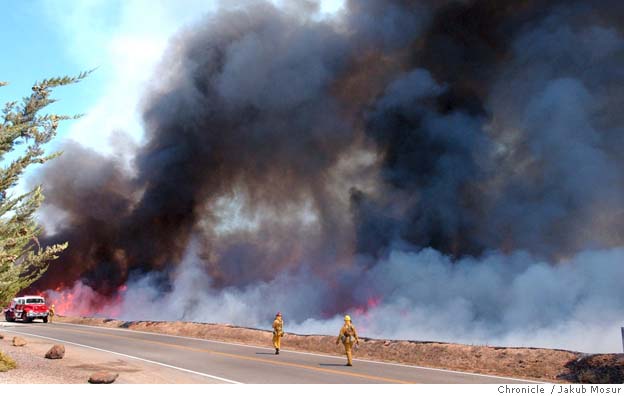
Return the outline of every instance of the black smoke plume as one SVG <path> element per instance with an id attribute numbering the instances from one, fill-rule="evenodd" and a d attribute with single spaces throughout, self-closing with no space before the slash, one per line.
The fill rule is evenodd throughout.
<path id="1" fill-rule="evenodd" d="M 270 289 L 302 327 L 317 328 L 308 320 L 320 320 L 357 307 L 404 313 L 407 322 L 425 305 L 435 307 L 431 335 L 447 322 L 440 312 L 455 312 L 459 305 L 465 329 L 482 334 L 487 327 L 502 341 L 519 319 L 510 317 L 505 304 L 522 312 L 528 283 L 514 283 L 546 262 L 544 271 L 559 271 L 558 264 L 574 269 L 585 264 L 578 256 L 594 250 L 607 261 L 618 255 L 603 253 L 624 245 L 623 111 L 624 9 L 617 1 L 390 1 L 356 0 L 332 20 L 312 17 L 310 5 L 283 10 L 262 2 L 221 10 L 175 36 L 142 103 L 146 141 L 134 152 L 133 172 L 126 172 L 118 161 L 70 144 L 63 157 L 46 168 L 39 177 L 46 187 L 46 208 L 63 214 L 49 242 L 69 240 L 70 249 L 36 286 L 41 289 L 72 285 L 76 280 L 103 296 L 114 297 L 126 283 L 154 291 L 143 298 L 161 302 L 189 284 L 200 293 L 184 299 L 239 299 L 245 304 L 275 305 Z M 412 293 L 424 281 L 443 289 L 446 281 L 456 284 L 446 295 Z M 581 313 L 583 285 L 561 304 L 570 313 Z M 370 325 L 374 331 L 412 337 L 429 332 L 408 333 Z M 550 329 L 568 317 L 553 314 L 539 329 Z M 562 290 L 566 275 L 552 277 L 553 289 Z M 604 264 L 601 274 L 619 272 L 619 264 Z M 486 298 L 468 291 L 471 285 L 489 290 Z M 191 309 L 190 318 L 211 319 Z M 595 278 L 583 272 L 580 285 Z M 516 285 L 506 290 L 498 282 Z M 171 297 L 170 306 L 183 303 Z M 223 320 L 239 318 L 231 312 Z"/>

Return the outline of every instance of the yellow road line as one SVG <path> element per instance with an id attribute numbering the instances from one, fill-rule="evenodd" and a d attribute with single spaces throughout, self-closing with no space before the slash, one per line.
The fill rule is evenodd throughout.
<path id="1" fill-rule="evenodd" d="M 210 350 L 206 349 L 168 343 L 159 341 L 139 339 L 139 338 L 97 332 L 99 333 L 96 334 L 101 335 L 138 341 L 177 348 L 182 349 L 234 358 L 244 360 L 254 361 L 277 365 L 301 368 L 334 374 L 356 377 L 378 381 L 406 384 L 414 383 L 396 379 L 357 373 L 352 373 L 317 367 L 302 364 L 278 361 L 248 356 L 243 356 L 235 354 Z M 94 333 L 75 329 L 63 329 L 63 331 L 68 331 L 92 335 Z"/>

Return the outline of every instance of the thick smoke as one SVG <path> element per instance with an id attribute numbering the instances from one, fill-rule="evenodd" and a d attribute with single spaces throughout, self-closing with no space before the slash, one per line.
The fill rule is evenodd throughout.
<path id="1" fill-rule="evenodd" d="M 73 144 L 39 176 L 47 187 L 46 213 L 57 219 L 49 240 L 68 240 L 71 248 L 38 285 L 40 289 L 65 287 L 88 304 L 73 310 L 134 319 L 181 319 L 265 326 L 276 309 L 285 312 L 292 330 L 332 333 L 344 311 L 353 312 L 366 335 L 468 342 L 536 345 L 607 351 L 619 348 L 616 331 L 623 315 L 621 286 L 624 212 L 623 131 L 624 10 L 615 2 L 459 1 L 369 1 L 352 1 L 344 12 L 330 21 L 309 17 L 305 7 L 282 10 L 261 2 L 220 11 L 175 37 L 142 104 L 146 141 L 133 152 L 133 171 L 125 170 L 121 158 L 106 158 Z M 51 295 L 61 300 L 63 291 Z"/>
<path id="2" fill-rule="evenodd" d="M 479 254 L 488 249 L 527 249 L 551 258 L 590 247 L 618 246 L 622 241 L 619 218 L 593 228 L 596 217 L 612 217 L 621 203 L 622 180 L 617 152 L 623 143 L 612 141 L 622 123 L 616 109 L 624 97 L 613 86 L 621 74 L 622 38 L 617 26 L 602 18 L 602 7 L 572 2 L 559 6 L 520 1 L 507 3 L 478 1 L 451 4 L 438 10 L 412 57 L 417 68 L 392 82 L 368 115 L 368 132 L 381 151 L 384 163 L 381 173 L 390 190 L 384 190 L 380 199 L 355 196 L 362 209 L 358 220 L 363 223 L 364 246 L 379 251 L 395 240 L 388 237 L 388 229 L 393 230 L 403 239 L 419 246 L 430 246 L 452 255 Z M 381 213 L 393 213 L 399 202 L 401 216 L 386 217 Z M 386 225 L 381 228 L 369 227 L 370 222 Z M 588 15 L 596 21 L 585 26 Z M 414 200 L 406 204 L 405 194 Z M 402 198 L 387 197 L 394 193 Z"/>

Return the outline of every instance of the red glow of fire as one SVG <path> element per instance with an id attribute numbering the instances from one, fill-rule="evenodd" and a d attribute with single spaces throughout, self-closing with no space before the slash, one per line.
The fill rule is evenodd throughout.
<path id="1" fill-rule="evenodd" d="M 358 306 L 353 309 L 353 315 L 358 316 L 363 316 L 367 317 L 369 316 L 369 312 L 368 311 L 376 307 L 380 304 L 381 300 L 381 296 L 373 296 L 368 298 L 366 304 L 361 306 Z"/>
<path id="2" fill-rule="evenodd" d="M 121 305 L 127 286 L 123 285 L 119 286 L 115 295 L 111 296 L 105 296 L 100 294 L 85 286 L 81 286 L 67 287 L 62 285 L 42 293 L 46 299 L 48 306 L 54 304 L 56 314 L 64 316 L 109 317 L 107 318 L 114 318 L 119 316 L 121 312 Z"/>

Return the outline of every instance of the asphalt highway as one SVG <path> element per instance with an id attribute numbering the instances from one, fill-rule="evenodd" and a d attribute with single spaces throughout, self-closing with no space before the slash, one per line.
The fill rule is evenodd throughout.
<path id="1" fill-rule="evenodd" d="M 274 349 L 246 345 L 128 330 L 59 323 L 55 324 L 34 323 L 28 324 L 14 323 L 9 327 L 2 327 L 3 332 L 26 337 L 38 337 L 59 343 L 94 349 L 202 376 L 211 382 L 232 383 L 279 383 L 283 384 L 298 383 L 312 384 L 369 383 L 431 383 L 438 384 L 461 383 L 503 383 L 514 384 L 531 382 L 517 379 L 474 374 L 355 359 L 353 368 L 344 366 L 347 358 L 320 354 L 284 350 L 278 355 L 274 355 Z"/>

